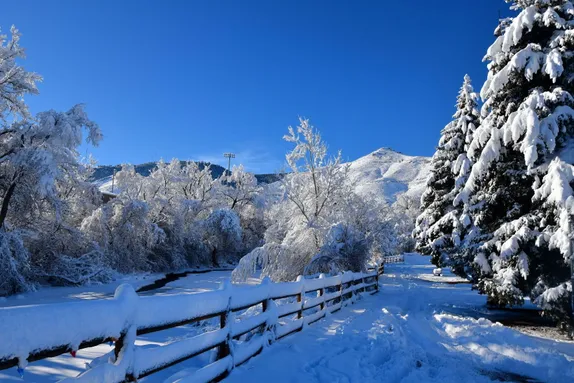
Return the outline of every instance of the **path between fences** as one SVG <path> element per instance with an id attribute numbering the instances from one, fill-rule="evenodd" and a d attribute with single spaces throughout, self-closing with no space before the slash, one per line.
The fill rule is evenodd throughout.
<path id="1" fill-rule="evenodd" d="M 64 379 L 65 382 L 114 382 L 134 381 L 214 349 L 218 350 L 212 362 L 180 381 L 207 382 L 224 378 L 235 368 L 259 353 L 263 348 L 284 337 L 296 332 L 355 301 L 360 295 L 378 293 L 378 270 L 367 273 L 348 272 L 327 278 L 323 275 L 313 279 L 298 278 L 296 282 L 272 283 L 266 278 L 259 286 L 240 287 L 227 283 L 220 290 L 199 293 L 168 296 L 138 296 L 131 285 L 122 285 L 117 288 L 113 299 L 4 308 L 0 308 L 0 369 L 17 368 L 21 371 L 31 362 L 68 353 L 74 355 L 78 350 L 114 341 L 114 351 L 108 363 L 99 364 L 76 377 Z M 146 348 L 134 345 L 138 336 L 199 322 L 218 317 L 220 325 L 218 329 L 161 346 Z M 260 306 L 260 313 L 237 320 L 234 313 Z"/>

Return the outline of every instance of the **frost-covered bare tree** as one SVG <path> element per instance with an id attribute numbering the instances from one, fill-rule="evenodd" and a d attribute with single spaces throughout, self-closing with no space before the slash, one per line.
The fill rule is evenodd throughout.
<path id="1" fill-rule="evenodd" d="M 310 123 L 308 119 L 300 118 L 299 124 L 295 130 L 292 126 L 288 128 L 289 134 L 284 136 L 284 140 L 295 145 L 294 149 L 286 155 L 286 160 L 292 173 L 291 176 L 282 178 L 286 197 L 293 205 L 297 214 L 306 227 L 311 229 L 315 244 L 315 251 L 319 250 L 321 243 L 321 232 L 328 220 L 327 218 L 338 200 L 340 200 L 344 193 L 349 191 L 348 172 L 349 166 L 341 164 L 341 152 L 331 159 L 327 155 L 327 147 L 320 134 Z"/>
<path id="2" fill-rule="evenodd" d="M 256 178 L 253 174 L 246 171 L 243 165 L 233 167 L 230 174 L 224 174 L 221 181 L 217 186 L 218 196 L 221 200 L 221 204 L 236 212 L 239 216 L 242 229 L 243 241 L 243 249 L 249 251 L 262 244 L 264 232 L 266 227 L 264 220 L 264 202 L 261 196 L 262 192 L 262 188 L 258 183 Z"/>
<path id="3" fill-rule="evenodd" d="M 19 46 L 20 35 L 13 26 L 11 41 L 4 35 L 0 40 L 0 240 L 0 294 L 8 294 L 28 289 L 35 281 L 57 279 L 59 283 L 79 283 L 100 273 L 83 260 L 99 257 L 87 254 L 93 250 L 78 229 L 79 216 L 99 203 L 99 193 L 84 180 L 85 167 L 79 162 L 78 147 L 81 143 L 84 132 L 89 143 L 97 145 L 102 137 L 99 127 L 87 117 L 82 105 L 77 105 L 66 112 L 46 111 L 33 117 L 29 112 L 23 96 L 37 93 L 36 82 L 41 79 L 36 73 L 27 72 L 16 60 L 24 58 L 24 50 Z"/>
<path id="4" fill-rule="evenodd" d="M 239 252 L 241 248 L 242 231 L 239 216 L 233 210 L 227 209 L 219 209 L 212 212 L 207 219 L 202 222 L 203 234 L 203 238 L 210 250 L 213 267 L 219 267 L 222 260 L 231 263 L 236 263 L 235 257 Z"/>
<path id="5" fill-rule="evenodd" d="M 0 84 L 2 97 L 0 97 L 0 117 L 5 124 L 9 116 L 25 119 L 31 118 L 28 107 L 24 100 L 24 95 L 29 95 L 38 94 L 36 83 L 42 80 L 41 76 L 35 73 L 27 71 L 16 62 L 16 60 L 25 58 L 25 49 L 19 45 L 21 35 L 13 25 L 10 30 L 12 39 L 8 40 L 8 35 L 0 34 Z M 2 133 L 6 130 L 6 126 L 3 126 Z"/>
<path id="6" fill-rule="evenodd" d="M 225 187 L 219 188 L 220 195 L 226 200 L 228 205 L 231 210 L 240 210 L 241 208 L 254 202 L 261 188 L 257 185 L 257 180 L 253 174 L 246 171 L 243 165 L 233 167 L 231 174 L 224 176 L 223 180 Z"/>
<path id="7" fill-rule="evenodd" d="M 396 250 L 400 253 L 413 251 L 415 247 L 415 241 L 412 237 L 412 234 L 415 227 L 416 218 L 420 210 L 420 201 L 417 200 L 408 195 L 401 194 L 391 206 L 391 213 L 393 216 L 390 221 L 394 222 L 396 236 L 398 243 L 398 247 Z"/>
<path id="8" fill-rule="evenodd" d="M 360 270 L 364 268 L 371 254 L 375 242 L 381 249 L 391 243 L 382 237 L 389 234 L 390 227 L 376 214 L 376 203 L 369 204 L 374 209 L 369 209 L 363 198 L 355 194 L 348 176 L 348 166 L 341 163 L 340 151 L 335 158 L 327 155 L 327 147 L 320 135 L 306 119 L 301 119 L 297 128 L 289 127 L 289 134 L 283 138 L 294 145 L 293 149 L 286 157 L 291 173 L 282 178 L 279 189 L 272 188 L 272 204 L 267 213 L 268 228 L 265 234 L 265 244 L 257 248 L 242 258 L 232 275 L 237 281 L 249 277 L 261 266 L 263 276 L 268 276 L 275 280 L 293 280 L 296 276 L 304 273 L 325 272 L 334 272 L 345 269 Z"/>

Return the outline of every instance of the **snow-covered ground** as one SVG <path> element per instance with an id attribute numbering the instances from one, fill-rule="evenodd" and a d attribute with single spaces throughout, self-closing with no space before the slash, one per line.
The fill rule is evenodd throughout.
<path id="1" fill-rule="evenodd" d="M 123 283 L 130 283 L 136 290 L 142 286 L 152 283 L 155 280 L 161 278 L 164 274 L 152 273 L 133 275 L 120 278 L 111 283 L 103 284 L 94 284 L 86 286 L 64 287 L 44 287 L 34 291 L 6 297 L 0 297 L 0 307 L 6 307 L 41 304 L 66 302 L 70 301 L 99 299 L 112 297 L 116 288 Z"/>
<path id="2" fill-rule="evenodd" d="M 574 343 L 556 341 L 529 336 L 485 319 L 474 319 L 463 314 L 472 311 L 478 314 L 484 307 L 484 297 L 478 295 L 465 283 L 443 283 L 454 280 L 447 270 L 444 277 L 434 277 L 427 258 L 416 255 L 406 255 L 404 264 L 387 265 L 379 294 L 367 297 L 295 334 L 278 341 L 260 355 L 234 370 L 225 381 L 232 382 L 382 382 L 463 382 L 519 381 L 574 382 Z M 24 382 L 48 382 L 79 374 L 88 362 L 111 351 L 109 344 L 79 351 L 76 358 L 66 355 L 30 364 L 25 371 Z M 203 274 L 191 274 L 149 294 L 169 294 L 194 293 L 214 289 L 231 274 L 223 271 Z M 154 346 L 190 337 L 200 332 L 214 328 L 216 323 L 205 322 L 200 326 L 184 326 L 139 337 L 136 344 Z M 173 383 L 207 363 L 212 355 L 207 353 L 140 380 L 145 383 L 158 382 Z M 0 382 L 21 381 L 15 369 L 0 372 Z M 84 288 L 84 293 L 63 294 L 64 299 L 89 299 L 96 293 Z M 0 302 L 0 306 L 13 303 L 28 304 L 29 295 L 21 299 L 11 299 Z M 106 295 L 111 286 L 101 286 L 99 293 Z M 56 294 L 52 292 L 51 299 L 56 300 Z"/>

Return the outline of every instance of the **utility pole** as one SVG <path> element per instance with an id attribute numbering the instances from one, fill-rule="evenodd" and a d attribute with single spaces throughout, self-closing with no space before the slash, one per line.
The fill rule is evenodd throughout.
<path id="1" fill-rule="evenodd" d="M 229 153 L 224 153 L 224 157 L 227 158 L 228 158 L 228 171 L 229 175 L 231 174 L 230 169 L 231 159 L 236 157 L 234 153 L 227 152 Z"/>

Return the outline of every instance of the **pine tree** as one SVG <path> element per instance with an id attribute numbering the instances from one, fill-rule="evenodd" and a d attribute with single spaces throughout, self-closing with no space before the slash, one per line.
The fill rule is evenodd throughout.
<path id="1" fill-rule="evenodd" d="M 569 280 L 569 265 L 572 254 L 572 193 L 574 116 L 572 90 L 574 55 L 574 7 L 570 1 L 558 0 L 507 0 L 519 14 L 515 18 L 502 20 L 495 33 L 496 41 L 488 50 L 484 60 L 490 60 L 488 77 L 481 91 L 483 102 L 481 126 L 477 129 L 468 150 L 468 157 L 475 162 L 464 187 L 454 200 L 456 206 L 462 205 L 468 228 L 463 249 L 474 262 L 468 266 L 474 270 L 473 277 L 480 291 L 487 294 L 489 302 L 500 305 L 521 304 L 526 296 L 537 301 L 547 313 L 556 315 L 564 325 L 572 321 L 572 312 L 567 303 L 573 289 Z"/>
<path id="2" fill-rule="evenodd" d="M 464 80 L 457 99 L 456 112 L 453 116 L 453 120 L 441 131 L 441 135 L 437 149 L 431 163 L 431 174 L 427 182 L 427 187 L 421 199 L 421 206 L 422 212 L 417 219 L 414 234 L 417 241 L 416 247 L 419 252 L 432 255 L 432 261 L 438 266 L 449 264 L 456 260 L 455 251 L 459 245 L 462 226 L 459 220 L 461 211 L 453 207 L 453 198 L 466 181 L 471 164 L 466 154 L 472 135 L 479 123 L 479 113 L 477 107 L 478 96 L 474 93 L 469 75 L 465 75 Z"/>

